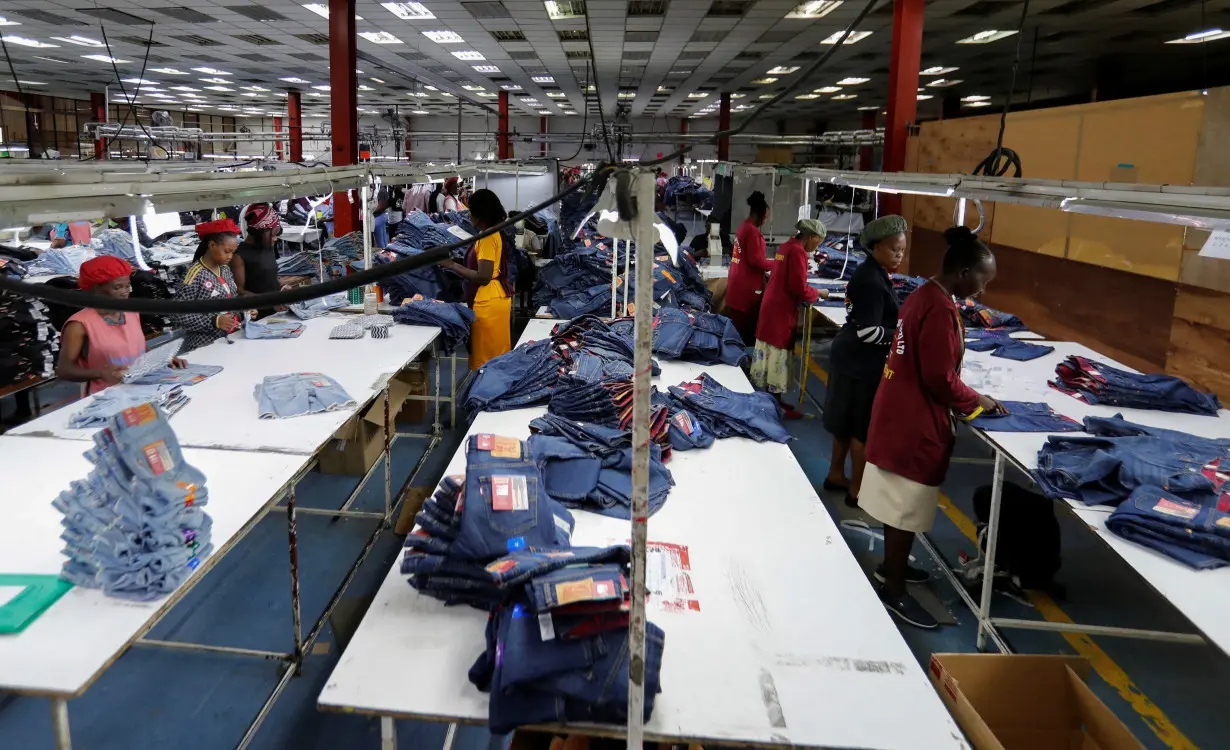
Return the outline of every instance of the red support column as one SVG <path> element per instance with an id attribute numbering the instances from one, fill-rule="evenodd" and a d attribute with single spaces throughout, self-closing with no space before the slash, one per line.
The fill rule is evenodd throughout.
<path id="1" fill-rule="evenodd" d="M 332 166 L 346 166 L 358 163 L 357 120 L 356 32 L 355 15 L 355 0 L 329 0 L 330 72 L 330 92 L 332 139 Z M 347 192 L 339 192 L 333 196 L 335 236 L 341 236 L 361 228 L 358 203 L 351 204 Z"/>
<path id="2" fill-rule="evenodd" d="M 688 132 L 688 118 L 682 118 L 680 122 L 680 134 L 685 136 Z M 678 163 L 682 166 L 685 162 L 685 155 L 681 154 L 678 159 Z M 680 143 L 677 148 L 681 150 L 686 147 L 686 143 Z"/>
<path id="3" fill-rule="evenodd" d="M 859 170 L 864 171 L 871 171 L 873 163 L 873 156 L 874 146 L 869 145 L 860 147 L 859 154 Z M 874 130 L 876 126 L 877 114 L 876 110 L 863 111 L 862 125 L 862 129 L 867 130 Z"/>
<path id="4" fill-rule="evenodd" d="M 547 116 L 540 116 L 540 134 L 544 135 L 548 133 Z M 547 152 L 547 144 L 544 139 L 540 144 L 540 155 L 545 156 Z"/>
<path id="5" fill-rule="evenodd" d="M 287 101 L 288 123 L 289 161 L 303 163 L 302 132 L 302 116 L 301 93 L 297 91 L 289 91 Z"/>
<path id="6" fill-rule="evenodd" d="M 90 97 L 91 111 L 92 118 L 95 122 L 104 123 L 108 121 L 108 114 L 106 110 L 106 99 L 104 94 L 100 93 L 91 93 Z M 107 158 L 106 147 L 106 140 L 103 138 L 96 138 L 94 145 L 94 156 L 96 160 L 103 160 Z"/>
<path id="7" fill-rule="evenodd" d="M 908 127 L 916 118 L 916 114 L 925 0 L 894 0 L 893 26 L 883 168 L 884 172 L 898 172 L 904 169 Z M 886 213 L 900 213 L 901 201 L 899 196 L 890 194 L 881 197 Z"/>
<path id="8" fill-rule="evenodd" d="M 281 137 L 282 129 L 282 117 L 278 116 L 274 116 L 274 130 L 277 135 L 277 139 L 275 142 L 275 150 L 276 156 L 279 161 L 283 160 L 284 154 L 284 150 L 283 141 Z"/>
<path id="9" fill-rule="evenodd" d="M 509 130 L 509 91 L 501 90 L 498 95 L 498 151 L 497 155 L 500 160 L 513 159 Z"/>
<path id="10" fill-rule="evenodd" d="M 722 93 L 720 97 L 718 131 L 724 131 L 730 128 L 730 93 Z M 717 155 L 719 161 L 729 161 L 729 137 L 724 137 L 718 140 Z"/>

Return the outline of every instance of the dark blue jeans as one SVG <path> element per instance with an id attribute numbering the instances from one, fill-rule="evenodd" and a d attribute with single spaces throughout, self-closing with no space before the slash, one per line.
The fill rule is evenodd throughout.
<path id="1" fill-rule="evenodd" d="M 1051 435 L 1038 454 L 1038 468 L 1032 474 L 1047 496 L 1078 499 L 1087 504 L 1116 504 L 1128 497 L 1139 486 L 1155 486 L 1183 496 L 1200 495 L 1216 492 L 1222 483 L 1205 474 L 1205 467 L 1216 462 L 1225 463 L 1228 457 L 1225 449 L 1207 450 L 1200 447 L 1147 436 L 1113 438 Z"/>
<path id="2" fill-rule="evenodd" d="M 1007 410 L 1008 414 L 983 414 L 971 421 L 971 426 L 990 432 L 1065 432 L 1080 431 L 1082 427 L 1081 423 L 1056 413 L 1046 403 L 1003 401 L 1003 405 Z"/>
<path id="3" fill-rule="evenodd" d="M 577 603 L 607 601 L 622 602 L 629 589 L 625 574 L 626 566 L 617 564 L 601 564 L 586 566 L 564 568 L 537 576 L 525 588 L 535 612 L 542 612 Z"/>
<path id="4" fill-rule="evenodd" d="M 1088 403 L 1199 414 L 1215 415 L 1221 406 L 1215 395 L 1199 392 L 1178 378 L 1166 375 L 1130 373 L 1083 357 L 1069 356 L 1056 369 L 1059 390 L 1076 390 Z"/>
<path id="5" fill-rule="evenodd" d="M 1197 500 L 1184 499 L 1155 486 L 1144 485 L 1135 489 L 1125 502 L 1119 505 L 1106 521 L 1106 526 L 1116 535 L 1160 552 L 1196 570 L 1208 570 L 1223 567 L 1230 563 L 1230 504 L 1214 493 Z"/>
<path id="6" fill-rule="evenodd" d="M 747 393 L 738 393 L 731 391 L 707 374 L 703 374 L 691 383 L 670 387 L 671 396 L 677 405 L 696 414 L 717 437 L 743 436 L 762 442 L 768 440 L 784 443 L 790 440 L 789 432 L 782 426 L 776 402 L 769 394 L 761 392 Z"/>

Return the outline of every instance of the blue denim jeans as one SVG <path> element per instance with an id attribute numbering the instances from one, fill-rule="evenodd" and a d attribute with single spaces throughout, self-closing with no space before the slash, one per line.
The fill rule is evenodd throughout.
<path id="1" fill-rule="evenodd" d="M 468 410 L 503 410 L 519 408 L 545 402 L 549 398 L 558 378 L 562 362 L 553 350 L 551 339 L 545 339 L 512 350 L 487 362 L 469 380 L 460 397 Z"/>
<path id="2" fill-rule="evenodd" d="M 304 327 L 300 321 L 274 317 L 257 320 L 248 320 L 244 322 L 244 336 L 248 339 L 277 339 L 296 338 L 302 334 Z"/>
<path id="3" fill-rule="evenodd" d="M 672 401 L 678 408 L 685 409 L 696 415 L 717 438 L 736 436 L 746 437 L 759 441 L 789 442 L 790 438 L 788 431 L 781 424 L 777 403 L 769 394 L 761 392 L 741 393 L 730 391 L 706 373 L 693 382 L 669 387 Z"/>
<path id="4" fill-rule="evenodd" d="M 622 602 L 629 592 L 629 584 L 625 574 L 627 566 L 620 564 L 599 564 L 595 565 L 568 567 L 538 575 L 525 588 L 534 612 L 544 612 L 580 602 Z"/>
<path id="5" fill-rule="evenodd" d="M 168 367 L 149 372 L 133 381 L 131 385 L 192 386 L 224 370 L 221 366 L 188 363 L 184 368 L 172 368 Z"/>
<path id="6" fill-rule="evenodd" d="M 349 298 L 345 291 L 297 303 L 293 303 L 287 306 L 288 311 L 300 319 L 305 320 L 321 316 L 333 309 L 343 307 L 349 304 Z"/>
<path id="7" fill-rule="evenodd" d="M 357 403 L 334 379 L 319 373 L 295 373 L 291 374 L 266 376 L 253 392 L 258 404 L 259 418 L 288 418 L 352 407 Z"/>
<path id="8" fill-rule="evenodd" d="M 1150 375 L 1131 373 L 1082 357 L 1070 356 L 1056 367 L 1057 381 L 1051 384 L 1068 393 L 1075 392 L 1088 403 L 1209 415 L 1215 415 L 1221 406 L 1215 395 L 1197 391 L 1179 378 L 1157 374 Z"/>
<path id="9" fill-rule="evenodd" d="M 373 242 L 376 247 L 382 249 L 388 246 L 389 242 L 388 221 L 387 212 L 374 217 L 372 222 Z"/>
<path id="10" fill-rule="evenodd" d="M 126 409 L 149 403 L 161 406 L 171 405 L 171 411 L 178 410 L 174 407 L 187 399 L 180 387 L 169 385 L 151 385 L 117 384 L 97 393 L 83 407 L 69 418 L 69 428 L 74 429 L 85 429 L 102 427 L 107 424 L 110 418 Z"/>
<path id="11" fill-rule="evenodd" d="M 1208 570 L 1230 565 L 1230 501 L 1213 493 L 1195 500 L 1184 499 L 1155 486 L 1144 485 L 1136 488 L 1126 500 L 1118 506 L 1106 521 L 1107 528 L 1120 537 L 1153 549 L 1195 570 Z"/>
<path id="12" fill-rule="evenodd" d="M 1048 404 L 1040 402 L 1027 402 L 1005 401 L 1001 402 L 1007 411 L 1007 414 L 982 414 L 970 422 L 970 426 L 990 432 L 1065 432 L 1080 431 L 1082 427 L 1081 423 L 1054 412 Z"/>

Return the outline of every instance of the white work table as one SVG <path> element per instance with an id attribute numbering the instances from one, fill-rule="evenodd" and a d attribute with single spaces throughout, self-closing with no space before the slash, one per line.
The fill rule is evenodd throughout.
<path id="1" fill-rule="evenodd" d="M 204 509 L 213 519 L 212 540 L 215 550 L 177 591 L 155 602 L 134 602 L 105 596 L 100 590 L 74 587 L 19 634 L 0 635 L 0 690 L 70 698 L 81 694 L 116 658 L 181 598 L 238 540 L 251 524 L 258 520 L 302 462 L 297 456 L 245 452 L 185 449 L 184 458 L 206 475 L 210 498 Z M 89 445 L 81 441 L 7 436 L 0 436 L 0 475 L 5 477 L 5 491 L 0 494 L 0 507 L 5 521 L 0 526 L 0 570 L 6 573 L 57 575 L 63 565 L 60 514 L 50 503 L 75 479 L 84 478 L 93 467 L 82 455 Z"/>
<path id="2" fill-rule="evenodd" d="M 1209 438 L 1230 438 L 1230 412 L 1224 409 L 1214 416 L 1092 405 L 1049 387 L 1047 381 L 1055 378 L 1055 366 L 1069 355 L 1084 356 L 1110 366 L 1129 371 L 1136 371 L 1078 343 L 1068 342 L 1045 342 L 1056 349 L 1051 354 L 1025 363 L 993 357 L 989 353 L 965 352 L 966 364 L 977 362 L 985 368 L 1002 367 L 1000 383 L 970 383 L 973 388 L 1001 400 L 1045 402 L 1055 411 L 1078 421 L 1087 416 L 1110 417 L 1121 414 L 1126 421 L 1174 430 Z M 1088 506 L 1079 501 L 1067 500 L 1074 513 L 1162 596 L 1170 602 L 1201 631 L 1208 640 L 1230 654 L 1230 567 L 1209 571 L 1195 571 L 1153 550 L 1118 537 L 1105 528 L 1105 520 L 1114 509 L 1108 506 Z M 1047 441 L 1048 432 L 989 432 L 974 430 L 992 447 L 1017 466 L 1027 471 L 1037 469 L 1037 453 Z"/>
<path id="3" fill-rule="evenodd" d="M 313 455 L 346 420 L 383 390 L 386 382 L 432 344 L 441 332 L 438 328 L 402 325 L 391 325 L 389 339 L 379 339 L 329 340 L 330 331 L 350 318 L 341 314 L 329 314 L 303 322 L 306 328 L 299 338 L 248 340 L 241 333 L 231 334 L 232 345 L 222 340 L 183 355 L 191 363 L 223 366 L 222 372 L 202 382 L 183 389 L 191 401 L 170 420 L 183 446 L 251 451 L 267 451 Z M 316 371 L 334 378 L 357 403 L 357 407 L 287 419 L 259 419 L 253 391 L 266 375 Z M 74 403 L 13 429 L 9 434 L 51 436 L 79 440 L 91 439 L 94 429 L 77 430 L 67 427 L 71 415 L 82 408 L 85 402 Z"/>
<path id="4" fill-rule="evenodd" d="M 848 318 L 846 307 L 826 306 L 817 303 L 812 305 L 812 309 L 822 315 L 835 325 L 839 327 L 843 326 Z M 1031 331 L 1020 331 L 1009 334 L 1010 338 L 1021 340 L 1044 340 L 1043 336 Z M 845 299 L 844 292 L 832 293 L 831 298 Z"/>
<path id="5" fill-rule="evenodd" d="M 710 449 L 676 452 L 668 464 L 676 483 L 662 509 L 649 520 L 649 541 L 687 546 L 692 587 L 699 610 L 665 611 L 652 599 L 647 616 L 667 633 L 661 684 L 645 739 L 776 746 L 873 748 L 891 750 L 968 747 L 787 446 L 734 438 L 716 441 Z M 320 708 L 392 717 L 486 724 L 489 699 L 470 684 L 466 672 L 484 647 L 485 613 L 466 607 L 448 607 L 411 589 L 396 562 L 318 699 Z M 627 542 L 630 522 L 576 510 L 575 546 Z M 739 368 L 663 361 L 659 389 L 707 372 L 734 391 L 749 392 L 751 387 Z M 527 438 L 529 421 L 545 411 L 540 408 L 480 413 L 469 431 Z M 542 338 L 557 321 L 532 321 L 522 340 Z M 465 471 L 464 447 L 453 457 L 448 473 Z M 413 674 L 432 675 L 431 681 L 406 679 Z M 765 494 L 766 477 L 771 477 L 774 493 Z"/>
<path id="6" fill-rule="evenodd" d="M 281 233 L 278 238 L 284 242 L 294 244 L 302 244 L 306 242 L 314 242 L 320 239 L 321 233 L 321 229 L 317 227 L 283 224 Z"/>

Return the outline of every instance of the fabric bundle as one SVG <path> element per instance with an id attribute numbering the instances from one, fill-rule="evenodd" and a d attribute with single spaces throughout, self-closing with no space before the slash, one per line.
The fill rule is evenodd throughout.
<path id="1" fill-rule="evenodd" d="M 0 292 L 0 387 L 30 379 L 51 377 L 55 371 L 55 360 L 59 350 L 59 333 L 51 323 L 47 307 L 37 299 Z"/>
<path id="2" fill-rule="evenodd" d="M 363 238 L 361 232 L 356 231 L 345 235 L 328 240 L 321 249 L 321 259 L 326 271 L 326 275 L 333 276 L 344 276 L 351 262 L 363 257 Z"/>
<path id="3" fill-rule="evenodd" d="M 96 257 L 95 251 L 88 247 L 82 246 L 70 246 L 63 248 L 55 248 L 49 249 L 40 254 L 37 259 L 28 263 L 26 269 L 30 276 L 63 275 L 74 276 L 78 274 L 81 265 L 86 261 Z"/>
<path id="4" fill-rule="evenodd" d="M 82 409 L 71 415 L 68 425 L 69 429 L 90 429 L 104 426 L 116 415 L 128 409 L 148 403 L 158 406 L 164 418 L 168 418 L 186 406 L 189 400 L 179 385 L 132 385 L 122 384 L 112 386 L 95 394 Z"/>
<path id="5" fill-rule="evenodd" d="M 666 188 L 663 203 L 667 206 L 676 206 L 680 198 L 691 204 L 694 208 L 713 209 L 713 193 L 703 182 L 689 175 L 677 175 L 669 178 Z"/>
<path id="6" fill-rule="evenodd" d="M 1180 497 L 1154 485 L 1143 485 L 1135 489 L 1107 518 L 1106 527 L 1117 536 L 1149 548 L 1196 570 L 1213 570 L 1230 564 L 1230 502 L 1226 496 L 1212 493 L 1196 498 Z"/>
<path id="7" fill-rule="evenodd" d="M 990 352 L 993 357 L 1004 358 L 1017 361 L 1028 361 L 1042 357 L 1054 352 L 1054 346 L 1033 344 L 1011 338 L 1004 335 L 979 338 L 967 344 L 966 348 L 971 351 L 984 352 Z"/>
<path id="8" fill-rule="evenodd" d="M 1217 414 L 1220 404 L 1216 395 L 1198 391 L 1179 378 L 1160 374 L 1149 375 L 1127 372 L 1087 358 L 1073 355 L 1068 357 L 1056 367 L 1056 379 L 1050 382 L 1051 387 L 1091 404 L 1197 414 L 1213 416 Z"/>
<path id="9" fill-rule="evenodd" d="M 468 342 L 475 315 L 469 306 L 458 303 L 449 303 L 420 298 L 405 301 L 398 307 L 393 310 L 392 317 L 396 322 L 409 325 L 431 326 L 440 328 L 445 352 L 450 355 L 460 346 Z"/>
<path id="10" fill-rule="evenodd" d="M 181 368 L 164 367 L 152 370 L 132 380 L 131 385 L 168 385 L 189 386 L 197 384 L 222 371 L 222 367 L 218 366 L 189 363 Z"/>
<path id="11" fill-rule="evenodd" d="M 561 372 L 563 361 L 556 352 L 549 338 L 520 346 L 487 362 L 468 379 L 459 396 L 465 408 L 471 411 L 502 411 L 542 404 L 549 400 Z"/>
<path id="12" fill-rule="evenodd" d="M 85 457 L 95 466 L 86 478 L 74 481 L 52 504 L 63 516 L 64 563 L 60 577 L 80 586 L 100 589 L 108 596 L 144 601 L 160 598 L 180 586 L 212 551 L 211 534 L 212 521 L 202 508 L 209 501 L 205 475 L 187 463 L 163 412 L 149 403 L 126 410 L 108 420 L 106 428 L 97 432 Z"/>
<path id="13" fill-rule="evenodd" d="M 258 416 L 263 419 L 274 418 L 288 418 L 355 407 L 356 402 L 334 379 L 319 373 L 296 373 L 292 374 L 267 376 L 253 389 L 258 405 Z"/>
<path id="14" fill-rule="evenodd" d="M 972 299 L 965 299 L 957 303 L 962 318 L 967 326 L 973 328 L 1005 328 L 1015 330 L 1025 330 L 1022 322 L 1017 316 L 988 307 Z"/>
<path id="15" fill-rule="evenodd" d="M 331 310 L 347 306 L 350 299 L 345 291 L 288 305 L 287 310 L 301 320 L 313 319 L 325 314 Z"/>
<path id="16" fill-rule="evenodd" d="M 745 437 L 760 442 L 770 441 L 784 443 L 789 441 L 790 435 L 781 423 L 779 407 L 771 395 L 763 392 L 740 393 L 729 390 L 706 373 L 694 380 L 669 388 L 670 397 L 680 408 L 685 409 L 696 416 L 706 428 L 718 438 L 735 437 Z"/>
<path id="17" fill-rule="evenodd" d="M 1046 403 L 1036 402 L 1002 401 L 1007 413 L 983 413 L 969 423 L 973 427 L 991 432 L 1063 432 L 1080 431 L 1082 427 L 1081 423 L 1057 413 Z"/>
<path id="18" fill-rule="evenodd" d="M 405 300 L 420 296 L 429 299 L 446 297 L 445 290 L 448 286 L 448 281 L 444 278 L 441 270 L 435 265 L 417 268 L 382 280 L 380 285 L 388 301 L 394 305 L 401 305 Z M 373 257 L 374 263 L 378 265 L 392 262 L 401 256 L 410 257 L 422 253 L 417 249 L 404 249 L 393 242 L 389 247 L 392 252 L 377 253 Z"/>
<path id="19" fill-rule="evenodd" d="M 278 276 L 307 276 L 314 277 L 319 273 L 319 268 L 316 262 L 301 251 L 296 251 L 285 254 L 277 259 Z M 293 310 L 296 305 L 302 305 L 307 303 L 296 303 L 290 306 Z"/>
<path id="20" fill-rule="evenodd" d="M 667 360 L 683 360 L 708 365 L 721 364 L 740 366 L 747 358 L 745 344 L 729 319 L 720 315 L 708 313 L 689 313 L 679 309 L 664 307 L 659 310 L 653 322 L 653 352 Z M 618 325 L 632 327 L 633 323 L 629 321 Z M 613 325 L 617 331 L 621 328 Z"/>
<path id="21" fill-rule="evenodd" d="M 300 320 L 293 320 L 283 317 L 270 317 L 258 320 L 244 320 L 244 336 L 248 339 L 277 339 L 298 338 L 306 328 Z"/>

